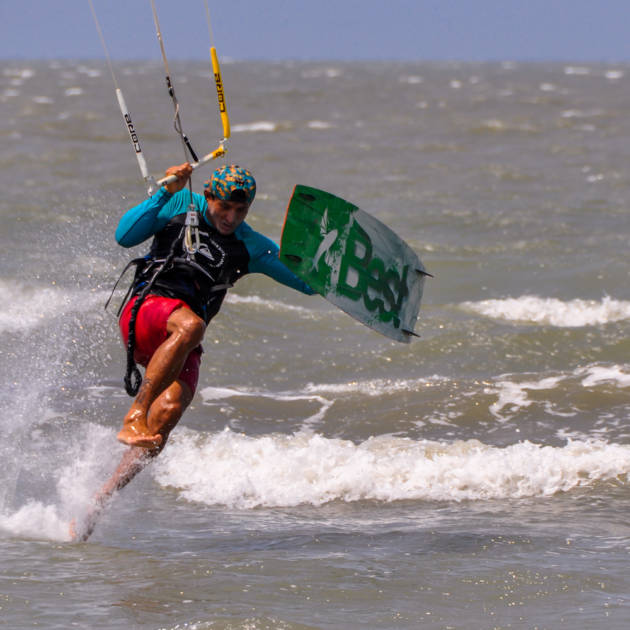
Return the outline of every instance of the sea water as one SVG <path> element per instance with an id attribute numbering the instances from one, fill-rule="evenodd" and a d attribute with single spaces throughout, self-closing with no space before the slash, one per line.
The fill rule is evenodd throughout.
<path id="1" fill-rule="evenodd" d="M 259 191 L 247 221 L 279 241 L 286 204 L 296 183 L 319 187 L 351 201 L 390 226 L 416 250 L 430 273 L 414 341 L 395 343 L 364 327 L 319 297 L 306 297 L 259 275 L 241 279 L 206 332 L 199 390 L 162 455 L 113 501 L 87 543 L 70 542 L 68 522 L 85 514 L 92 496 L 115 467 L 125 449 L 115 438 L 130 401 L 122 387 L 125 359 L 113 309 L 103 310 L 110 288 L 129 258 L 146 252 L 146 244 L 126 252 L 112 238 L 119 217 L 146 196 L 107 71 L 102 62 L 6 62 L 0 75 L 1 163 L 0 375 L 3 416 L 0 426 L 0 624 L 8 628 L 323 629 L 627 628 L 630 621 L 628 474 L 630 470 L 630 178 L 628 171 L 630 68 L 621 65 L 521 64 L 227 63 L 222 73 L 233 130 L 227 159 L 253 170 Z M 115 67 L 151 170 L 156 175 L 184 159 L 158 63 L 133 62 Z M 208 65 L 182 62 L 172 67 L 185 130 L 200 154 L 215 148 L 222 134 Z M 192 185 L 199 192 L 213 165 L 195 172 Z"/>

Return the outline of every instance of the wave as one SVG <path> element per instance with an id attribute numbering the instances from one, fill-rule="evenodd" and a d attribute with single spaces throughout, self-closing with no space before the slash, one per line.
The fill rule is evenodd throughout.
<path id="1" fill-rule="evenodd" d="M 476 302 L 464 302 L 459 307 L 491 318 L 537 324 L 550 325 L 558 327 L 578 327 L 605 324 L 630 319 L 630 301 L 615 300 L 607 296 L 600 301 L 579 299 L 564 301 L 553 298 L 544 298 L 531 295 L 526 295 L 516 298 L 492 299 Z"/>
<path id="2" fill-rule="evenodd" d="M 343 70 L 339 68 L 333 67 L 320 67 L 316 68 L 311 68 L 302 70 L 301 75 L 304 78 L 310 79 L 327 78 L 338 78 L 343 76 Z"/>
<path id="3" fill-rule="evenodd" d="M 525 441 L 501 448 L 488 445 L 476 440 L 459 441 L 450 443 L 385 436 L 374 437 L 358 444 L 347 440 L 327 438 L 319 434 L 304 431 L 289 435 L 272 434 L 259 437 L 251 437 L 226 429 L 220 433 L 206 434 L 184 429 L 177 434 L 153 470 L 155 480 L 162 486 L 176 488 L 183 499 L 210 505 L 218 504 L 247 509 L 258 507 L 288 507 L 303 504 L 320 505 L 331 502 L 422 500 L 452 501 L 543 497 L 608 480 L 625 483 L 630 469 L 630 446 L 612 444 L 602 441 L 569 441 L 564 447 L 553 447 Z"/>
<path id="4" fill-rule="evenodd" d="M 319 120 L 312 120 L 307 122 L 307 127 L 310 129 L 317 129 L 319 130 L 330 129 L 334 127 L 334 125 L 328 122 Z"/>
<path id="5" fill-rule="evenodd" d="M 401 392 L 415 392 L 432 386 L 450 382 L 449 378 L 437 375 L 415 379 L 400 379 L 396 380 L 388 379 L 374 379 L 362 381 L 354 381 L 346 383 L 330 384 L 309 384 L 303 390 L 308 393 L 337 394 L 358 394 L 363 396 L 374 397 Z"/>
<path id="6" fill-rule="evenodd" d="M 29 331 L 47 322 L 52 318 L 64 315 L 69 311 L 76 312 L 82 312 L 90 310 L 97 304 L 103 304 L 105 293 L 64 289 L 56 286 L 46 287 L 28 287 L 14 282 L 0 281 L 0 332 L 20 332 Z"/>
<path id="7" fill-rule="evenodd" d="M 497 395 L 497 399 L 489 408 L 490 413 L 501 421 L 509 420 L 520 410 L 533 404 L 534 400 L 529 396 L 529 392 L 540 391 L 546 391 L 550 392 L 567 384 L 575 383 L 579 386 L 590 389 L 597 387 L 610 385 L 620 388 L 630 387 L 630 372 L 627 367 L 616 365 L 605 365 L 593 364 L 588 366 L 577 368 L 573 372 L 547 376 L 537 380 L 533 379 L 527 375 L 507 375 L 497 378 L 494 384 L 485 388 L 485 393 Z M 574 416 L 574 411 L 559 411 L 550 401 L 546 401 L 544 405 L 546 414 L 558 416 Z"/>
<path id="8" fill-rule="evenodd" d="M 205 405 L 215 405 L 231 398 L 250 398 L 269 399 L 280 403 L 306 401 L 319 405 L 317 412 L 302 420 L 302 428 L 314 428 L 316 423 L 323 419 L 335 402 L 367 398 L 381 398 L 406 393 L 422 392 L 426 394 L 435 389 L 438 400 L 432 414 L 421 423 L 442 424 L 445 420 L 440 410 L 442 403 L 438 399 L 448 396 L 448 423 L 458 417 L 464 417 L 468 412 L 468 405 L 472 399 L 478 401 L 479 409 L 487 409 L 489 414 L 501 423 L 511 420 L 525 409 L 535 406 L 543 408 L 545 416 L 574 417 L 580 409 L 571 402 L 585 389 L 597 392 L 601 403 L 607 395 L 614 398 L 616 390 L 630 387 L 630 366 L 594 363 L 571 370 L 548 373 L 544 375 L 528 373 L 506 374 L 490 378 L 482 382 L 457 381 L 445 376 L 435 375 L 413 379 L 370 379 L 336 383 L 309 383 L 298 390 L 278 391 L 237 386 L 204 387 L 199 393 Z"/>
<path id="9" fill-rule="evenodd" d="M 604 75 L 606 79 L 613 80 L 618 80 L 624 77 L 625 75 L 624 71 L 615 69 L 611 70 L 606 71 Z"/>
<path id="10" fill-rule="evenodd" d="M 356 395 L 372 397 L 376 397 L 408 391 L 413 392 L 425 389 L 429 387 L 450 382 L 449 378 L 437 375 L 424 378 L 412 379 L 370 379 L 362 381 L 352 381 L 344 383 L 327 383 L 318 384 L 310 383 L 306 385 L 298 392 L 273 392 L 262 390 L 245 388 L 213 387 L 206 387 L 201 390 L 200 394 L 205 402 L 240 396 L 258 396 L 270 398 L 277 400 L 300 400 L 317 398 L 321 395 L 329 394 L 346 395 Z"/>
<path id="11" fill-rule="evenodd" d="M 541 133 L 540 130 L 532 124 L 528 123 L 518 123 L 508 122 L 498 119 L 487 119 L 470 128 L 471 133 L 478 134 L 493 133 L 491 134 L 506 133 L 533 134 Z"/>
<path id="12" fill-rule="evenodd" d="M 416 75 L 403 75 L 398 78 L 400 83 L 404 83 L 412 85 L 422 84 L 424 81 L 423 77 Z"/>
<path id="13" fill-rule="evenodd" d="M 564 74 L 569 75 L 583 76 L 587 76 L 591 74 L 591 69 L 587 67 L 583 66 L 568 66 L 564 68 Z"/>
<path id="14" fill-rule="evenodd" d="M 233 125 L 230 130 L 234 133 L 253 132 L 274 132 L 278 130 L 278 124 L 274 122 L 270 121 L 258 121 L 256 122 Z"/>
<path id="15" fill-rule="evenodd" d="M 5 502 L 0 495 L 0 531 L 22 537 L 63 541 L 71 540 L 69 525 L 72 517 L 80 521 L 87 515 L 93 495 L 102 482 L 111 472 L 110 466 L 118 461 L 124 449 L 114 438 L 115 434 L 113 430 L 88 421 L 69 441 L 50 443 L 48 456 L 53 459 L 47 463 L 39 462 L 42 470 L 55 464 L 54 470 L 47 481 L 54 482 L 55 488 L 47 487 L 45 499 L 30 497 L 12 497 L 13 491 Z M 11 477 L 11 470 L 21 465 L 21 460 L 11 461 L 7 458 L 2 462 Z M 63 448 L 63 454 L 55 453 L 56 448 Z M 9 456 L 15 457 L 16 451 Z"/>
<path id="16" fill-rule="evenodd" d="M 255 133 L 262 132 L 269 133 L 289 129 L 292 125 L 286 122 L 282 123 L 279 123 L 271 121 L 256 121 L 251 123 L 246 123 L 234 125 L 231 127 L 231 131 L 235 133 Z M 306 122 L 306 127 L 310 129 L 323 130 L 334 128 L 334 125 L 326 121 L 318 120 L 312 120 Z"/>
<path id="17" fill-rule="evenodd" d="M 317 410 L 301 420 L 302 429 L 313 429 L 318 423 L 324 419 L 329 409 L 334 405 L 337 400 L 347 397 L 369 397 L 394 396 L 402 392 L 415 392 L 449 383 L 451 379 L 435 375 L 431 377 L 415 379 L 375 379 L 343 383 L 317 384 L 309 383 L 299 390 L 276 392 L 262 389 L 238 387 L 218 387 L 208 386 L 201 389 L 199 393 L 205 405 L 212 405 L 224 400 L 232 398 L 251 398 L 266 399 L 282 403 L 290 403 L 302 401 L 317 404 Z M 434 417 L 433 422 L 439 422 Z"/>
<path id="18" fill-rule="evenodd" d="M 69 520 L 60 513 L 58 506 L 35 501 L 30 501 L 12 514 L 0 514 L 0 529 L 15 535 L 36 539 L 63 540 L 69 540 Z"/>
<path id="19" fill-rule="evenodd" d="M 630 387 L 630 372 L 626 371 L 622 366 L 616 365 L 609 366 L 597 365 L 593 365 L 575 370 L 574 374 L 579 377 L 582 377 L 582 385 L 585 387 L 591 387 L 603 384 L 613 384 L 623 388 Z"/>

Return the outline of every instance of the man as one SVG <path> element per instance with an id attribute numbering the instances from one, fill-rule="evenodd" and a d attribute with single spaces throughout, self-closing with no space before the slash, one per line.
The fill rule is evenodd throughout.
<path id="1" fill-rule="evenodd" d="M 166 176 L 174 175 L 178 178 L 126 213 L 120 221 L 116 233 L 117 242 L 124 247 L 133 247 L 153 237 L 151 251 L 140 263 L 136 272 L 131 298 L 122 311 L 119 324 L 123 338 L 136 361 L 146 367 L 144 379 L 118 433 L 118 440 L 132 447 L 124 455 L 116 471 L 94 499 L 94 506 L 87 518 L 81 537 L 85 541 L 93 529 L 96 518 L 114 492 L 123 487 L 141 471 L 149 460 L 161 452 L 171 432 L 192 400 L 197 384 L 202 351 L 200 344 L 209 321 L 217 314 L 228 288 L 244 274 L 256 272 L 263 273 L 286 285 L 309 295 L 315 292 L 280 262 L 276 243 L 246 225 L 245 220 L 256 193 L 256 183 L 250 172 L 235 165 L 224 166 L 216 170 L 205 184 L 204 196 L 184 189 L 193 170 L 189 163 L 167 169 Z M 71 527 L 71 538 L 78 537 L 73 523 Z M 129 348 L 130 331 L 133 348 Z"/>

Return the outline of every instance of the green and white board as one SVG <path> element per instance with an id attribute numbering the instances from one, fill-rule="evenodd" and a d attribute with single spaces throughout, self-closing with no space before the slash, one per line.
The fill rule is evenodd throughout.
<path id="1" fill-rule="evenodd" d="M 329 301 L 365 325 L 395 340 L 409 342 L 414 332 L 427 272 L 415 252 L 387 226 L 359 208 L 329 193 L 310 187 L 297 185 L 288 206 L 281 240 L 280 259 L 298 276 Z"/>

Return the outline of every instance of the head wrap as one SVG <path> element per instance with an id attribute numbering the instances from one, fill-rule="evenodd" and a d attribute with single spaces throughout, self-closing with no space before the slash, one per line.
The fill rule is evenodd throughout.
<path id="1" fill-rule="evenodd" d="M 211 192 L 214 197 L 226 201 L 232 200 L 232 196 L 234 192 L 239 191 L 243 193 L 247 204 L 249 205 L 253 202 L 256 192 L 256 183 L 254 178 L 248 170 L 235 165 L 225 165 L 215 170 L 209 180 L 205 182 L 204 187 Z"/>

